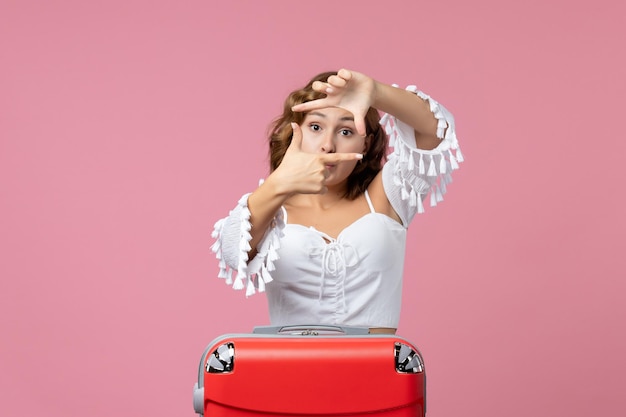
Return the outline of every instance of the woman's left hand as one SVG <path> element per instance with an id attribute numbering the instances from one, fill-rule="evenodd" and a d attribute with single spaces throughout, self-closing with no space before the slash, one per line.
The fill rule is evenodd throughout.
<path id="1" fill-rule="evenodd" d="M 351 112 L 354 116 L 355 126 L 359 135 L 366 136 L 365 117 L 369 109 L 374 102 L 376 90 L 376 84 L 373 79 L 363 74 L 345 69 L 340 69 L 337 74 L 329 77 L 326 82 L 316 81 L 311 85 L 315 91 L 326 94 L 326 97 L 308 102 L 303 103 L 293 106 L 292 110 L 298 112 L 307 112 L 312 110 L 330 107 L 339 107 Z"/>

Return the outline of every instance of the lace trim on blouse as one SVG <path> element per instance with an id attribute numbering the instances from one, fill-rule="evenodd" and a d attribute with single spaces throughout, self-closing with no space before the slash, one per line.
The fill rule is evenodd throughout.
<path id="1" fill-rule="evenodd" d="M 401 199 L 406 202 L 420 214 L 424 212 L 423 201 L 430 191 L 430 206 L 433 207 L 442 201 L 448 185 L 452 182 L 451 172 L 459 168 L 459 163 L 464 161 L 456 135 L 454 117 L 447 109 L 415 86 L 411 85 L 405 89 L 414 93 L 422 99 L 428 102 L 431 111 L 438 122 L 436 135 L 442 141 L 434 150 L 425 150 L 417 148 L 407 140 L 414 137 L 413 128 L 393 116 L 386 114 L 382 117 L 380 122 L 389 136 L 390 146 L 395 150 L 388 157 L 388 164 L 395 158 L 399 158 L 393 165 L 393 183 L 400 188 Z M 407 225 L 411 219 L 403 218 L 403 224 Z"/>
<path id="2" fill-rule="evenodd" d="M 274 263 L 279 257 L 277 252 L 280 248 L 280 239 L 283 234 L 284 224 L 282 210 L 279 210 L 258 246 L 256 255 L 248 264 L 248 253 L 251 249 L 250 242 L 252 238 L 250 231 L 252 226 L 250 222 L 251 213 L 248 208 L 248 198 L 251 193 L 247 193 L 239 200 L 237 206 L 230 212 L 229 216 L 215 223 L 212 237 L 216 240 L 211 248 L 219 262 L 219 269 L 218 278 L 225 279 L 226 284 L 231 285 L 236 290 L 246 289 L 246 297 L 255 294 L 257 290 L 261 292 L 265 292 L 265 284 L 273 280 L 270 273 L 275 269 Z M 236 263 L 237 267 L 233 268 L 234 262 L 225 259 L 222 243 L 225 235 L 224 227 L 227 219 L 238 220 L 240 227 L 238 254 Z M 234 281 L 232 275 L 236 273 Z"/>

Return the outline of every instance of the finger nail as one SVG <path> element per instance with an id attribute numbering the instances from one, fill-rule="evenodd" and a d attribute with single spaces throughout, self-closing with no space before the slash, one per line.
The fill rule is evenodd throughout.
<path id="1" fill-rule="evenodd" d="M 357 159 L 363 159 L 363 154 L 359 153 L 355 154 Z"/>

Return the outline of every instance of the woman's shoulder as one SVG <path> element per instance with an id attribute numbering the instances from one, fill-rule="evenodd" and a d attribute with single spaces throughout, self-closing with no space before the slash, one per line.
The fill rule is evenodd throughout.
<path id="1" fill-rule="evenodd" d="M 382 169 L 372 181 L 368 187 L 367 192 L 374 208 L 377 213 L 384 214 L 401 223 L 401 219 L 393 208 L 387 196 L 383 185 L 382 174 Z"/>

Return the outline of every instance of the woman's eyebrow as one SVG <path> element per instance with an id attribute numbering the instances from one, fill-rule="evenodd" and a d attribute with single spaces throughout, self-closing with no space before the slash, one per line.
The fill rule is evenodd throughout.
<path id="1" fill-rule="evenodd" d="M 322 118 L 326 118 L 327 116 L 324 114 L 319 112 L 313 111 L 306 114 L 312 116 L 317 116 Z M 343 117 L 342 117 L 338 120 L 345 121 L 354 121 L 354 117 L 352 116 L 345 116 Z"/>

